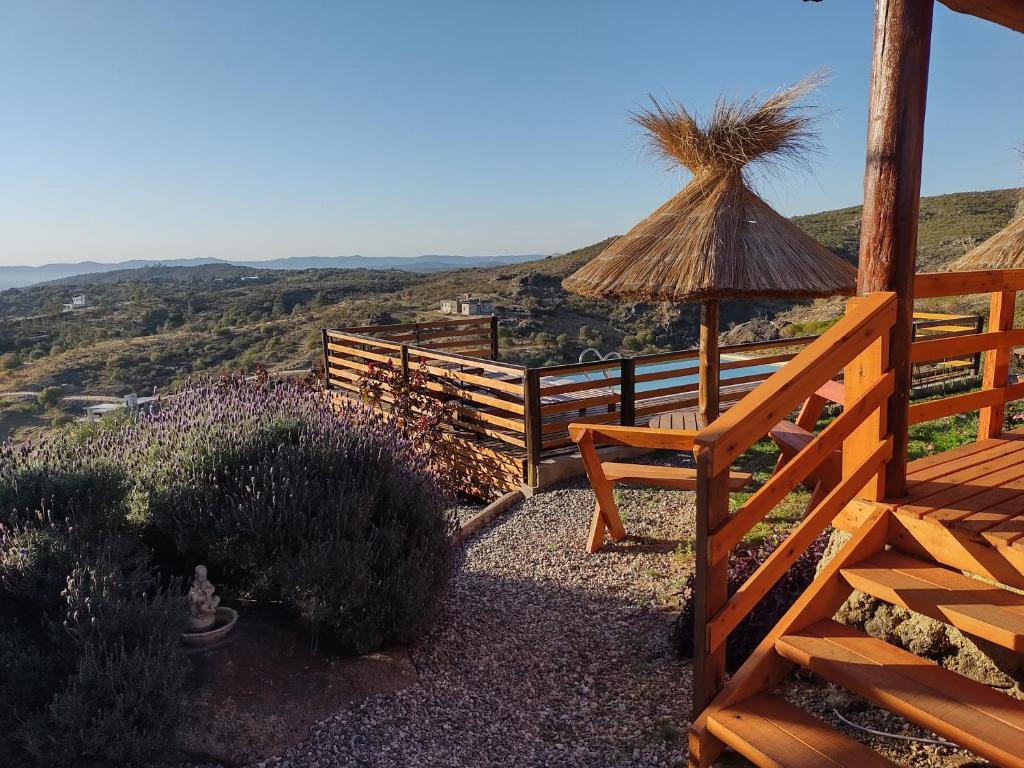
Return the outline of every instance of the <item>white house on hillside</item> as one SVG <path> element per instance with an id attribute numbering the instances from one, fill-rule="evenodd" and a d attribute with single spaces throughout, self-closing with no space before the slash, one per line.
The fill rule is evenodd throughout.
<path id="1" fill-rule="evenodd" d="M 79 309 L 83 309 L 88 306 L 86 294 L 81 294 L 79 295 L 73 296 L 71 302 L 63 304 L 63 311 L 68 312 Z"/>
<path id="2" fill-rule="evenodd" d="M 464 294 L 461 298 L 441 300 L 440 311 L 447 314 L 476 315 L 484 315 L 491 314 L 493 310 L 491 301 L 481 298 L 473 297 L 469 294 Z"/>

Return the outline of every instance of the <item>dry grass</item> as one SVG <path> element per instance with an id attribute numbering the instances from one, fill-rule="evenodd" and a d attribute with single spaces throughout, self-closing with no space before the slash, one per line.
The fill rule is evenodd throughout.
<path id="1" fill-rule="evenodd" d="M 853 293 L 856 275 L 853 267 L 793 225 L 754 193 L 745 175 L 752 163 L 769 170 L 806 165 L 817 146 L 813 109 L 799 106 L 802 100 L 822 82 L 822 75 L 815 75 L 760 102 L 752 98 L 741 102 L 719 101 L 705 124 L 679 104 L 666 108 L 654 101 L 654 109 L 635 114 L 633 119 L 648 132 L 652 149 L 660 156 L 693 172 L 691 183 L 563 283 L 566 289 L 589 297 L 650 301 L 693 301 L 720 298 L 778 297 L 807 298 Z"/>

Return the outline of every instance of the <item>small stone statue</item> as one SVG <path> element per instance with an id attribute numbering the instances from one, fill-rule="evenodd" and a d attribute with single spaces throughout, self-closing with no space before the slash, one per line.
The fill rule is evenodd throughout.
<path id="1" fill-rule="evenodd" d="M 215 621 L 217 608 L 220 602 L 220 597 L 214 595 L 215 587 L 207 578 L 207 568 L 203 565 L 196 565 L 195 574 L 189 593 L 189 626 L 192 631 L 201 631 L 209 629 Z"/>

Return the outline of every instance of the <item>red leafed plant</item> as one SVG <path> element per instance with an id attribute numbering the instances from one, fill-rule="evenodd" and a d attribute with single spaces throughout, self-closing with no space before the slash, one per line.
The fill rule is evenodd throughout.
<path id="1" fill-rule="evenodd" d="M 360 394 L 364 401 L 397 420 L 414 440 L 431 454 L 436 450 L 442 435 L 453 422 L 457 414 L 456 401 L 444 399 L 443 395 L 427 388 L 430 378 L 425 367 L 411 368 L 404 372 L 401 368 L 388 361 L 384 363 L 369 363 L 366 371 L 358 382 Z"/>

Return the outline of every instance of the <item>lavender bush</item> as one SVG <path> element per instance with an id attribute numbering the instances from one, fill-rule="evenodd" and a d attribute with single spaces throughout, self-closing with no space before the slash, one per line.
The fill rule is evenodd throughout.
<path id="1" fill-rule="evenodd" d="M 184 626 L 184 604 L 179 590 L 161 591 L 149 569 L 149 552 L 125 524 L 129 483 L 113 464 L 66 444 L 53 443 L 34 449 L 0 448 L 0 764 L 61 766 L 105 762 L 135 762 L 164 743 L 180 713 L 184 665 L 177 637 Z"/>
<path id="2" fill-rule="evenodd" d="M 729 637 L 727 648 L 727 666 L 732 672 L 743 663 L 815 577 L 816 568 L 825 550 L 828 535 L 824 534 L 815 540 L 771 590 L 739 624 Z M 728 587 L 730 596 L 736 592 L 785 538 L 781 535 L 770 536 L 755 544 L 743 543 L 734 551 L 730 560 Z M 694 650 L 695 572 L 691 572 L 682 590 L 683 601 L 682 610 L 675 623 L 674 631 L 677 651 L 684 657 L 692 657 Z"/>
<path id="3" fill-rule="evenodd" d="M 271 389 L 265 383 L 228 378 L 190 384 L 151 415 L 65 433 L 61 438 L 17 449 L 0 445 L 0 766 L 134 763 L 166 743 L 180 714 L 185 668 L 177 637 L 184 627 L 183 587 L 172 576 L 190 572 L 196 562 L 208 562 L 223 593 L 280 601 L 316 635 L 326 635 L 341 647 L 359 653 L 414 636 L 436 609 L 451 574 L 455 534 L 425 452 L 396 424 L 355 403 L 336 411 L 321 394 L 295 384 Z"/>
<path id="4" fill-rule="evenodd" d="M 111 453 L 135 456 L 132 520 L 149 528 L 160 549 L 171 548 L 182 563 L 208 562 L 223 585 L 249 597 L 281 601 L 317 636 L 323 631 L 344 650 L 362 654 L 388 643 L 411 639 L 436 609 L 452 570 L 454 527 L 444 513 L 445 501 L 429 468 L 427 455 L 395 424 L 356 402 L 335 409 L 323 395 L 288 384 L 273 389 L 233 377 L 189 385 L 150 418 L 142 419 L 111 438 Z"/>

